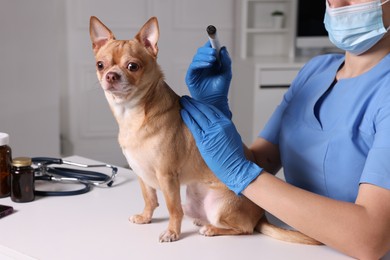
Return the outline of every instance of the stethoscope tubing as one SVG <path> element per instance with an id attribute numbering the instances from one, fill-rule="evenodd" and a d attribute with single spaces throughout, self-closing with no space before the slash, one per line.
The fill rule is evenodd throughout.
<path id="1" fill-rule="evenodd" d="M 101 186 L 105 184 L 109 187 L 111 187 L 117 173 L 117 167 L 107 164 L 94 164 L 88 165 L 64 160 L 60 158 L 44 157 L 32 157 L 32 163 L 38 166 L 35 170 L 35 180 L 49 181 L 82 184 L 83 188 L 69 191 L 47 191 L 35 190 L 35 194 L 39 196 L 66 196 L 83 194 L 89 191 L 92 186 Z M 112 173 L 111 176 L 98 172 L 62 167 L 48 167 L 52 164 L 64 164 L 86 168 L 97 167 L 108 167 L 112 169 Z"/>

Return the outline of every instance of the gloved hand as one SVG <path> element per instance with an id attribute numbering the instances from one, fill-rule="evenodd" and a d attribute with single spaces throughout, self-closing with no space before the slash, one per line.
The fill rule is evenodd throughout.
<path id="1" fill-rule="evenodd" d="M 219 54 L 219 61 L 217 58 L 217 54 L 216 50 L 212 48 L 209 40 L 205 45 L 199 48 L 192 61 L 187 71 L 185 80 L 191 95 L 194 99 L 199 100 L 216 107 L 224 113 L 226 117 L 231 119 L 232 115 L 228 105 L 228 93 L 232 77 L 231 60 L 225 47 L 222 47 Z"/>
<path id="2" fill-rule="evenodd" d="M 219 110 L 212 106 L 195 100 L 188 97 L 182 97 L 180 101 L 182 105 L 181 115 L 185 123 L 192 133 L 196 142 L 198 148 L 203 158 L 208 166 L 224 184 L 238 195 L 256 178 L 259 176 L 262 170 L 258 165 L 246 159 L 241 138 L 232 121 L 222 114 Z"/>

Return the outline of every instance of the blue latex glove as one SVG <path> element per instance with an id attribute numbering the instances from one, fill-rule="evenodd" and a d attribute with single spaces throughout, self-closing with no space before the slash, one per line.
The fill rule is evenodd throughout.
<path id="1" fill-rule="evenodd" d="M 216 50 L 212 48 L 209 40 L 205 45 L 199 48 L 192 61 L 187 71 L 186 78 L 185 80 L 192 97 L 197 100 L 199 100 L 216 107 L 224 113 L 227 117 L 231 119 L 232 115 L 228 105 L 228 93 L 232 77 L 231 60 L 225 47 L 222 47 L 219 54 L 219 61 L 217 58 L 217 54 Z"/>
<path id="2" fill-rule="evenodd" d="M 206 104 L 187 97 L 182 97 L 180 101 L 182 105 L 181 115 L 185 123 L 192 133 L 196 142 L 198 148 L 203 158 L 208 166 L 225 185 L 230 189 L 239 195 L 253 180 L 259 176 L 262 170 L 258 165 L 246 159 L 241 138 L 234 125 L 230 119 L 223 115 L 223 113 L 211 105 Z"/>

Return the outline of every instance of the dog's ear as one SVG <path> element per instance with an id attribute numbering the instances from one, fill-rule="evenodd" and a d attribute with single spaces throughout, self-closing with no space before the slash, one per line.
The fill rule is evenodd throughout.
<path id="1" fill-rule="evenodd" d="M 99 49 L 109 40 L 111 39 L 115 39 L 115 37 L 111 31 L 97 18 L 97 17 L 93 16 L 90 19 L 90 36 L 92 43 L 92 47 L 95 54 L 96 54 Z"/>
<path id="2" fill-rule="evenodd" d="M 157 57 L 158 49 L 157 43 L 159 38 L 159 30 L 158 21 L 156 17 L 151 17 L 143 26 L 135 37 L 136 41 L 137 40 L 146 47 L 149 52 L 155 57 Z"/>

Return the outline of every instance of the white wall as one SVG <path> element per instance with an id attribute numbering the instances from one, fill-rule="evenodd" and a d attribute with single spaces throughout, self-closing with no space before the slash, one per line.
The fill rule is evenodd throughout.
<path id="1" fill-rule="evenodd" d="M 6 132 L 10 134 L 10 140 L 13 151 L 13 156 L 58 156 L 60 152 L 59 127 L 59 90 L 67 78 L 63 76 L 64 62 L 64 48 L 63 41 L 64 23 L 63 2 L 56 0 L 1 0 L 0 5 L 0 132 Z"/>

